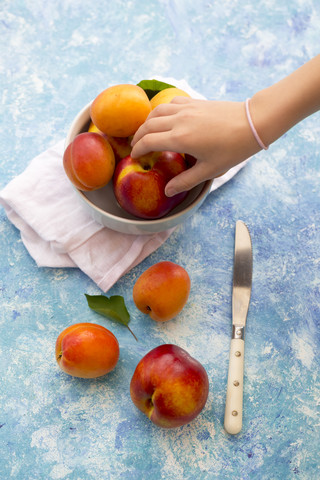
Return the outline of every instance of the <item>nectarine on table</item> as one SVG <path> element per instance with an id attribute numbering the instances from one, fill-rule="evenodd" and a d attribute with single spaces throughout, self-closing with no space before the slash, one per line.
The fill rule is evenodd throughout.
<path id="1" fill-rule="evenodd" d="M 191 286 L 190 278 L 186 270 L 181 266 L 169 261 L 162 261 L 150 267 L 142 273 L 135 283 L 133 289 L 133 299 L 135 304 L 140 311 L 149 315 L 153 319 L 160 322 L 164 322 L 174 318 L 181 312 L 188 299 Z"/>
<path id="2" fill-rule="evenodd" d="M 61 332 L 56 341 L 55 353 L 57 362 L 62 371 L 72 376 L 82 378 L 94 378 L 102 376 L 113 370 L 118 362 L 119 356 L 119 346 L 117 338 L 106 328 L 97 324 L 87 323 L 79 323 L 70 326 Z"/>
<path id="3" fill-rule="evenodd" d="M 165 428 L 173 428 L 181 426 L 190 422 L 199 415 L 206 403 L 209 389 L 209 383 L 206 371 L 200 362 L 190 356 L 185 350 L 178 346 L 170 344 L 164 344 L 153 349 L 142 358 L 136 368 L 130 383 L 130 392 L 131 398 L 136 407 L 140 410 L 156 425 Z"/>

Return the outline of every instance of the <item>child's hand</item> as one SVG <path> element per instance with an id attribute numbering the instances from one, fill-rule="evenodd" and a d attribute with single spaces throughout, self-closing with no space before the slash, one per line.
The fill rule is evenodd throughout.
<path id="1" fill-rule="evenodd" d="M 190 154 L 197 159 L 196 165 L 171 180 L 166 186 L 166 195 L 171 196 L 182 191 L 189 190 L 201 182 L 220 175 L 235 165 L 261 150 L 252 134 L 246 115 L 244 102 L 228 102 L 197 100 L 184 97 L 177 97 L 169 104 L 162 104 L 155 108 L 149 115 L 146 121 L 138 130 L 134 136 L 132 143 L 132 157 L 139 157 L 152 151 L 162 151 L 167 150 Z"/>

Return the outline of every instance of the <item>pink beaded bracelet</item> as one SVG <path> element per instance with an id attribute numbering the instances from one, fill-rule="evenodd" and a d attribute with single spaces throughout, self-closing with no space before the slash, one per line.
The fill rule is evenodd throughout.
<path id="1" fill-rule="evenodd" d="M 250 98 L 248 98 L 245 103 L 247 117 L 250 127 L 255 138 L 259 145 L 262 149 L 267 150 L 269 146 L 265 146 L 257 132 L 255 128 L 250 114 L 249 105 Z"/>

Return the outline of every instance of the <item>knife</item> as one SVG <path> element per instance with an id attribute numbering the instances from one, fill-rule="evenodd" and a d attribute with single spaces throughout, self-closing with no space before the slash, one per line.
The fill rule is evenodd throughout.
<path id="1" fill-rule="evenodd" d="M 225 410 L 224 427 L 227 432 L 231 434 L 236 434 L 240 432 L 242 427 L 243 399 L 244 356 L 244 332 L 251 294 L 252 276 L 252 245 L 249 231 L 245 223 L 240 220 L 236 221 L 233 281 L 232 308 L 232 335 L 230 347 L 228 377 Z"/>

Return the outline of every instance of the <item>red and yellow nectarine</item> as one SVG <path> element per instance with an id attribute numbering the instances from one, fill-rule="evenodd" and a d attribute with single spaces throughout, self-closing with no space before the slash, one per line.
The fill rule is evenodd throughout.
<path id="1" fill-rule="evenodd" d="M 183 192 L 172 197 L 165 196 L 165 187 L 170 179 L 187 169 L 185 159 L 179 153 L 166 151 L 164 152 L 154 152 L 134 160 L 130 155 L 126 157 L 119 162 L 116 167 L 113 178 L 113 185 L 115 196 L 120 206 L 129 213 L 140 218 L 151 219 L 161 218 L 168 213 L 186 197 L 187 192 Z"/>
<path id="2" fill-rule="evenodd" d="M 89 191 L 103 187 L 110 181 L 113 175 L 115 166 L 115 159 L 113 150 L 107 139 L 103 136 L 94 132 L 85 132 L 76 136 L 66 149 L 63 158 L 63 165 L 66 173 L 70 181 L 80 190 Z"/>
<path id="3" fill-rule="evenodd" d="M 113 149 L 115 156 L 116 163 L 131 154 L 131 150 L 132 150 L 131 144 L 132 136 L 126 137 L 117 137 L 107 136 L 108 140 L 110 144 Z"/>
<path id="4" fill-rule="evenodd" d="M 175 345 L 165 344 L 153 349 L 141 359 L 136 368 L 130 383 L 130 390 L 131 398 L 136 407 L 140 410 L 155 424 L 164 428 L 171 428 L 178 427 L 190 422 L 199 415 L 206 403 L 209 389 L 209 383 L 206 371 L 199 361 L 193 358 L 183 349 Z"/>
<path id="5" fill-rule="evenodd" d="M 107 139 L 111 146 L 113 150 L 115 157 L 116 163 L 122 159 L 131 154 L 132 146 L 131 148 L 131 143 L 133 136 L 125 137 L 116 137 L 108 136 L 103 133 L 94 125 L 92 121 L 91 121 L 87 132 L 93 132 L 98 133 L 102 135 Z"/>

